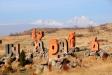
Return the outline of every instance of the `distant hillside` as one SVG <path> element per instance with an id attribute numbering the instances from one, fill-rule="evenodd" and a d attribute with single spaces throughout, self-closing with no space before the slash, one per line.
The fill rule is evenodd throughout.
<path id="1" fill-rule="evenodd" d="M 53 33 L 59 30 L 64 29 L 70 30 L 71 29 L 76 29 L 74 28 L 36 28 L 38 32 L 39 31 L 44 31 L 46 33 Z M 31 35 L 32 29 L 28 30 L 27 30 L 23 32 L 12 33 L 8 36 L 13 36 L 26 35 Z"/>
<path id="2" fill-rule="evenodd" d="M 36 27 L 37 31 L 41 31 L 40 30 L 45 32 L 46 33 L 53 33 L 59 30 L 63 29 L 67 30 L 71 30 L 76 29 L 74 30 L 79 29 L 87 29 L 91 31 L 94 29 L 92 28 L 96 29 L 100 29 L 106 31 L 110 31 L 111 33 L 112 29 L 112 23 L 105 23 L 107 24 L 103 24 L 99 26 L 93 27 L 94 26 L 90 26 L 86 28 L 37 28 Z M 26 35 L 31 35 L 32 29 L 28 29 L 30 30 L 28 30 L 22 32 L 12 33 L 8 36 L 13 36 Z"/>

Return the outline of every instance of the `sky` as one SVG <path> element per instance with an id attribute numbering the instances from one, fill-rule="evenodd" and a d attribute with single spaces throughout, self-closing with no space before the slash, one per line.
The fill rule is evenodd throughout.
<path id="1" fill-rule="evenodd" d="M 112 1 L 110 0 L 0 0 L 0 24 L 21 23 L 32 21 L 38 19 L 50 19 L 63 20 L 76 16 L 86 16 L 94 20 L 99 23 L 104 22 L 112 21 Z"/>
<path id="2" fill-rule="evenodd" d="M 112 22 L 112 0 L 0 0 L 0 25 L 4 25 L 2 26 L 9 25 L 15 25 L 30 24 L 34 24 L 31 22 L 34 22 L 38 20 L 51 20 L 66 21 L 71 19 L 75 17 L 79 17 L 83 16 L 88 18 L 92 20 L 97 23 L 103 23 Z"/>

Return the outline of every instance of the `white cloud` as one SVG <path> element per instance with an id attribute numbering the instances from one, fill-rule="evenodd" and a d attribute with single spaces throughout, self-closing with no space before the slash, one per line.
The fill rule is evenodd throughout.
<path id="1" fill-rule="evenodd" d="M 84 16 L 79 16 L 81 17 L 74 17 L 70 19 L 66 20 L 62 22 L 62 21 L 51 20 L 47 20 L 39 19 L 33 22 L 32 24 L 37 25 L 39 27 L 47 27 L 51 28 L 58 27 L 58 28 L 65 27 L 77 27 L 75 26 L 80 27 L 87 27 L 91 25 L 92 26 L 97 26 L 97 24 L 92 20 Z"/>
<path id="2" fill-rule="evenodd" d="M 96 26 L 97 24 L 92 20 L 84 16 L 79 16 L 81 17 L 75 17 L 69 20 L 68 19 L 68 24 L 73 25 L 71 26 L 83 27 L 87 27 L 91 25 L 92 26 Z"/>
<path id="3" fill-rule="evenodd" d="M 41 27 L 52 27 L 50 28 L 55 27 L 63 27 L 64 24 L 61 22 L 54 20 L 46 20 L 41 19 L 37 20 L 31 24 L 37 25 Z"/>

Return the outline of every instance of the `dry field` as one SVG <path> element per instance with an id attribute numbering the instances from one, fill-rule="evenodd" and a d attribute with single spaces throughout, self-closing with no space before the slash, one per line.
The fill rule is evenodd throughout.
<path id="1" fill-rule="evenodd" d="M 58 38 L 56 39 L 65 38 L 67 39 L 68 37 L 68 33 L 72 31 L 74 31 L 76 34 L 76 46 L 82 48 L 89 48 L 89 42 L 90 42 L 92 37 L 97 36 L 100 44 L 100 48 L 106 51 L 110 54 L 112 53 L 112 24 L 106 24 L 108 25 L 104 25 L 96 27 L 95 28 L 91 27 L 83 29 L 84 28 L 72 29 L 58 29 L 57 31 L 50 33 L 45 33 L 45 37 L 43 37 L 44 44 L 45 46 L 43 47 L 48 48 L 48 44 L 50 39 L 53 38 Z M 96 60 L 97 59 L 93 59 L 89 57 L 84 58 L 83 61 L 83 63 L 86 64 L 82 66 L 84 67 L 78 67 L 72 70 L 71 70 L 68 72 L 63 71 L 59 72 L 49 72 L 47 71 L 41 74 L 42 75 L 112 75 L 112 58 L 111 56 L 106 60 L 104 61 L 100 59 L 100 58 Z M 0 55 L 3 55 L 4 53 L 4 44 L 9 43 L 20 43 L 21 45 L 21 49 L 26 50 L 24 51 L 29 51 L 33 49 L 31 35 L 24 35 L 20 36 L 7 36 L 3 38 L 2 37 L 3 42 L 4 43 L 0 44 Z M 26 73 L 21 74 L 17 73 L 19 75 L 29 75 L 27 74 L 31 75 L 32 74 L 28 72 Z M 80 55 L 83 55 L 83 51 L 82 54 Z M 15 73 L 13 74 L 15 75 Z"/>

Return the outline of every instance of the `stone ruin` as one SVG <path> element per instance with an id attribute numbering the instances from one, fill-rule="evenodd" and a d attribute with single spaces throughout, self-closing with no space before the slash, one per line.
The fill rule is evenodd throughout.
<path id="1" fill-rule="evenodd" d="M 99 43 L 97 39 L 97 37 L 94 37 L 90 43 L 90 50 L 85 53 L 86 56 L 99 56 L 103 59 L 108 57 L 107 51 L 106 53 L 105 51 L 100 49 L 100 47 Z"/>
<path id="2" fill-rule="evenodd" d="M 75 68 L 77 66 L 81 66 L 81 59 L 79 59 L 76 55 L 75 57 L 74 53 L 81 50 L 77 47 L 76 48 L 75 36 L 75 32 L 70 32 L 68 36 L 68 39 L 63 38 L 59 39 L 55 38 L 51 38 L 49 42 L 48 49 L 45 48 L 42 39 L 44 36 L 43 32 L 41 31 L 37 32 L 36 29 L 33 29 L 32 32 L 32 38 L 34 45 L 34 50 L 32 50 L 32 52 L 24 54 L 26 55 L 25 60 L 26 60 L 31 63 L 36 64 L 43 66 L 47 66 L 50 72 L 51 71 L 54 69 L 57 70 L 55 69 L 61 70 L 59 69 L 68 70 L 70 68 Z M 87 56 L 95 56 L 99 55 L 102 58 L 106 57 L 107 59 L 108 55 L 104 50 L 101 50 L 99 46 L 100 46 L 98 41 L 96 36 L 91 42 L 90 45 L 90 50 L 89 50 L 84 54 Z M 21 48 L 20 50 L 20 44 L 6 44 L 5 47 L 5 51 L 6 57 L 10 58 L 14 58 L 13 57 L 17 59 L 18 61 L 19 57 Z M 5 64 L 4 60 L 6 60 L 2 58 L 0 61 L 0 62 L 4 62 Z M 42 60 L 45 62 L 36 62 L 40 60 Z"/>
<path id="3" fill-rule="evenodd" d="M 13 56 L 17 58 L 18 59 L 19 58 L 20 50 L 20 44 L 6 44 L 5 47 L 5 51 L 6 57 L 13 57 Z"/>

